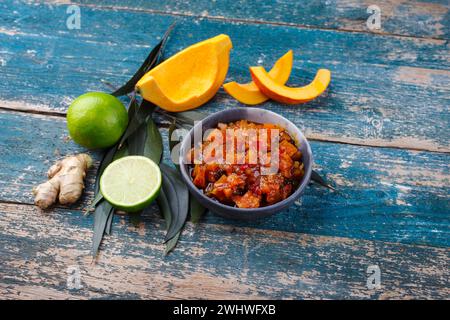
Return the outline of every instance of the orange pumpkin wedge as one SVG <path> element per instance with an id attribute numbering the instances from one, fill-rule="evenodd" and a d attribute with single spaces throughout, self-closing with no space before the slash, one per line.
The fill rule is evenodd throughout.
<path id="1" fill-rule="evenodd" d="M 331 72 L 327 69 L 319 69 L 313 81 L 309 84 L 303 87 L 293 88 L 278 83 L 267 73 L 263 67 L 251 67 L 250 70 L 253 80 L 263 94 L 264 94 L 272 99 L 282 103 L 291 104 L 295 104 L 304 103 L 312 100 L 324 92 L 328 86 L 331 79 Z"/>
<path id="2" fill-rule="evenodd" d="M 232 43 L 230 39 L 227 35 L 222 34 L 190 46 L 166 60 L 150 71 L 143 76 L 136 85 L 136 89 L 144 99 L 153 103 L 165 110 L 172 112 L 180 112 L 195 108 L 209 101 L 217 92 L 225 79 L 228 70 L 229 62 L 229 53 L 232 47 Z"/>
<path id="3" fill-rule="evenodd" d="M 262 103 L 268 100 L 269 98 L 261 92 L 254 82 L 253 81 L 244 84 L 240 84 L 236 82 L 230 82 L 223 85 L 224 90 L 233 97 L 240 102 L 244 104 L 250 105 L 254 105 Z M 270 77 L 274 79 L 278 83 L 285 84 L 289 78 L 293 64 L 293 53 L 291 49 L 279 59 L 278 59 L 272 68 L 269 72 Z"/>

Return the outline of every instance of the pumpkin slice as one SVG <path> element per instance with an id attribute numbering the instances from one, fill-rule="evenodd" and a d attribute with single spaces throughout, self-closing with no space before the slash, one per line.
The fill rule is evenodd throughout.
<path id="1" fill-rule="evenodd" d="M 143 76 L 136 85 L 136 88 L 143 98 L 155 104 L 165 110 L 173 112 L 179 112 L 195 108 L 205 103 L 213 97 L 219 89 L 225 79 L 228 70 L 229 62 L 229 53 L 232 47 L 232 43 L 230 39 L 227 35 L 222 34 L 198 43 L 188 47 L 163 62 Z"/>
<path id="2" fill-rule="evenodd" d="M 249 105 L 254 105 L 262 103 L 270 99 L 262 93 L 253 81 L 244 84 L 240 84 L 236 82 L 230 82 L 223 85 L 224 90 L 233 97 L 240 102 Z M 282 84 L 286 83 L 290 75 L 293 63 L 293 53 L 291 49 L 284 55 L 278 59 L 272 68 L 269 72 L 270 77 L 274 79 L 277 83 Z"/>
<path id="3" fill-rule="evenodd" d="M 250 70 L 253 80 L 263 94 L 264 94 L 272 99 L 282 103 L 291 104 L 295 104 L 304 103 L 312 100 L 324 92 L 328 85 L 331 79 L 331 72 L 327 69 L 319 69 L 313 81 L 309 84 L 303 87 L 293 88 L 278 83 L 267 73 L 263 67 L 251 67 Z"/>

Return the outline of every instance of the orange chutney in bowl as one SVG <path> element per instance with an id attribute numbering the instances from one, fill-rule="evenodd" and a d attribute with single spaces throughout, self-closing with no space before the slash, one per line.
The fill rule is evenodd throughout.
<path id="1" fill-rule="evenodd" d="M 202 190 L 204 194 L 224 204 L 241 208 L 257 208 L 271 205 L 286 199 L 295 191 L 304 175 L 304 169 L 301 152 L 293 139 L 286 130 L 276 125 L 268 123 L 257 123 L 244 120 L 239 120 L 231 123 L 219 123 L 216 128 L 209 130 L 200 146 L 193 147 L 190 152 L 190 159 L 195 160 L 190 172 L 193 183 L 196 187 Z"/>

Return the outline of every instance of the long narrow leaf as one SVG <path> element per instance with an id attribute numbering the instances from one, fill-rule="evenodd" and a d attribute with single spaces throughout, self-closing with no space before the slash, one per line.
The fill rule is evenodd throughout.
<path id="1" fill-rule="evenodd" d="M 93 240 L 92 253 L 93 257 L 96 257 L 107 226 L 107 222 L 110 216 L 114 213 L 114 208 L 104 199 L 97 207 L 94 214 L 94 229 Z"/>
<path id="2" fill-rule="evenodd" d="M 166 229 L 168 230 L 171 224 L 172 218 L 172 214 L 169 202 L 165 193 L 165 191 L 163 187 L 157 199 L 157 200 L 160 211 L 162 213 L 166 223 Z M 165 255 L 166 255 L 172 251 L 175 247 L 179 239 L 181 233 L 181 229 L 174 237 L 165 243 Z"/>
<path id="3" fill-rule="evenodd" d="M 144 147 L 143 155 L 149 158 L 155 162 L 155 163 L 159 164 L 162 158 L 163 150 L 163 144 L 161 135 L 155 123 L 151 117 L 147 121 L 146 129 L 147 133 L 146 136 L 147 137 L 145 142 Z"/>
<path id="4" fill-rule="evenodd" d="M 176 129 L 177 122 L 176 119 L 173 119 L 170 126 L 169 127 L 168 132 L 169 148 L 171 152 L 174 147 L 175 147 L 176 143 L 176 141 L 172 140 L 172 135 L 173 133 Z"/>
<path id="5" fill-rule="evenodd" d="M 127 140 L 129 153 L 131 155 L 143 155 L 144 151 L 145 144 L 147 139 L 147 123 L 143 122 L 138 128 Z"/>
<path id="6" fill-rule="evenodd" d="M 162 187 L 158 196 L 157 201 L 160 211 L 161 212 L 166 223 L 166 229 L 168 229 L 170 225 L 172 216 L 171 207 L 168 200 L 166 193 L 167 192 L 166 188 Z"/>
<path id="7" fill-rule="evenodd" d="M 154 47 L 140 67 L 136 72 L 127 82 L 127 83 L 112 93 L 115 96 L 121 96 L 129 93 L 133 91 L 137 82 L 144 76 L 144 74 L 157 65 L 159 61 L 162 57 L 163 52 L 168 38 L 176 23 L 173 23 L 166 32 L 163 37 L 161 41 Z"/>
<path id="8" fill-rule="evenodd" d="M 129 120 L 134 118 L 136 114 L 136 112 L 139 106 L 137 103 L 129 103 L 128 112 L 128 118 Z M 130 100 L 130 102 L 133 98 L 133 95 L 131 95 Z"/>
<path id="9" fill-rule="evenodd" d="M 162 57 L 165 45 L 170 33 L 175 24 L 172 24 L 160 42 L 152 51 L 136 73 L 125 85 L 118 89 L 113 94 L 117 96 L 133 92 L 128 108 L 129 123 L 118 144 L 106 151 L 97 171 L 95 189 L 95 202 L 98 203 L 94 213 L 94 229 L 92 253 L 94 257 L 97 255 L 101 242 L 105 233 L 110 234 L 111 232 L 113 217 L 115 209 L 105 200 L 103 199 L 99 190 L 99 183 L 101 175 L 107 166 L 114 160 L 129 154 L 127 139 L 141 126 L 152 113 L 155 108 L 155 106 L 149 102 L 144 100 L 138 105 L 135 94 L 133 90 L 137 81 L 147 72 L 152 68 L 157 65 Z M 134 152 L 138 147 L 135 143 L 132 147 Z M 141 153 L 144 150 L 137 150 Z M 148 134 L 147 130 L 144 134 Z"/>
<path id="10" fill-rule="evenodd" d="M 99 247 L 105 233 L 109 235 L 111 233 L 114 211 L 115 211 L 113 207 L 107 201 L 103 199 L 104 200 L 97 200 L 98 203 L 95 210 L 94 215 L 94 229 L 93 242 L 92 253 L 94 257 L 97 255 Z M 100 197 L 103 198 L 99 189 L 99 183 L 101 175 L 106 167 L 114 160 L 118 159 L 124 156 L 128 155 L 128 151 L 127 147 L 124 148 L 118 151 L 116 147 L 113 147 L 105 153 L 105 155 L 97 172 L 96 187 L 97 192 L 96 199 Z"/>
<path id="11" fill-rule="evenodd" d="M 185 223 L 188 215 L 189 193 L 187 187 L 181 179 L 177 170 L 164 164 L 160 165 L 163 176 L 163 187 L 172 210 L 172 220 L 165 239 L 165 243 L 172 238 L 181 230 Z"/>
<path id="12" fill-rule="evenodd" d="M 110 235 L 112 230 L 112 225 L 114 217 L 115 210 L 113 210 L 112 214 L 109 215 L 106 226 L 105 230 L 105 234 Z"/>
<path id="13" fill-rule="evenodd" d="M 167 200 L 170 210 L 167 211 L 169 215 L 164 217 L 168 226 L 166 236 L 164 242 L 170 239 L 169 235 L 169 231 L 174 221 L 179 220 L 178 218 L 180 210 L 180 204 L 178 200 L 176 189 L 168 175 L 166 171 L 160 165 L 162 176 L 162 184 L 161 189 Z M 171 238 L 177 231 L 171 233 Z"/>
<path id="14" fill-rule="evenodd" d="M 85 213 L 84 214 L 85 216 L 90 214 L 91 212 L 103 198 L 103 196 L 101 192 L 99 191 L 96 195 L 91 203 L 88 207 L 84 209 Z"/>
<path id="15" fill-rule="evenodd" d="M 133 118 L 129 119 L 129 123 L 125 131 L 120 140 L 119 145 L 119 149 L 121 148 L 126 140 L 143 124 L 152 113 L 155 109 L 155 105 L 145 100 L 141 100 L 143 101 L 136 107 L 135 105 L 136 110 Z M 133 95 L 130 102 L 130 106 L 137 103 L 135 95 Z"/>
<path id="16" fill-rule="evenodd" d="M 195 198 L 190 192 L 189 194 L 189 212 L 191 216 L 191 221 L 195 223 L 198 222 L 205 212 L 206 210 Z M 172 140 L 172 135 L 174 131 L 176 128 L 176 119 L 174 119 L 171 124 L 168 131 L 170 152 L 172 153 L 173 148 L 175 147 L 178 142 L 174 140 Z M 175 164 L 175 165 L 179 172 L 179 165 Z"/>
<path id="17" fill-rule="evenodd" d="M 106 168 L 112 161 L 117 150 L 117 146 L 113 146 L 106 152 L 105 153 L 102 159 L 99 167 L 97 170 L 95 188 L 95 193 L 98 194 L 99 190 L 99 188 L 100 178 L 103 172 Z"/>
<path id="18" fill-rule="evenodd" d="M 170 35 L 172 31 L 175 27 L 176 26 L 176 22 L 173 22 L 169 27 L 164 35 L 163 34 L 162 42 L 161 46 L 159 59 L 162 59 L 164 54 L 165 48 L 166 45 Z M 158 61 L 159 63 L 159 60 Z"/>
<path id="19" fill-rule="evenodd" d="M 162 214 L 166 224 L 166 230 L 168 230 L 171 224 L 172 217 L 172 213 L 171 208 L 169 202 L 165 193 L 165 189 L 163 188 L 162 188 L 159 195 L 157 199 L 157 201 L 160 211 Z M 181 232 L 180 230 L 174 237 L 165 243 L 165 255 L 166 255 L 174 249 L 179 239 Z"/>
<path id="20" fill-rule="evenodd" d="M 142 222 L 142 216 L 141 218 L 142 211 L 138 211 L 138 212 L 129 213 L 128 215 L 131 223 L 132 223 L 135 228 L 137 228 L 139 227 L 141 222 Z"/>
<path id="21" fill-rule="evenodd" d="M 99 186 L 100 178 L 106 168 L 112 161 L 117 159 L 116 153 L 124 153 L 124 151 L 125 147 L 120 150 L 118 150 L 118 145 L 115 145 L 109 149 L 105 152 L 100 164 L 99 168 L 98 168 L 96 176 L 95 190 L 96 196 L 99 192 Z M 130 102 L 128 107 L 128 111 L 129 119 L 134 119 L 134 115 L 136 111 L 137 107 L 137 104 L 134 96 L 133 96 Z"/>
<path id="22" fill-rule="evenodd" d="M 136 98 L 136 94 L 137 93 L 133 92 L 130 99 L 128 107 L 128 115 L 129 115 L 127 128 L 125 130 L 118 144 L 118 149 L 120 149 L 123 145 L 129 136 L 139 127 L 142 122 L 137 115 L 140 109 L 141 105 L 137 102 Z"/>
<path id="23" fill-rule="evenodd" d="M 200 121 L 207 117 L 209 115 L 207 114 L 193 110 L 189 110 L 187 111 L 175 113 L 170 113 L 170 115 L 171 115 L 177 119 L 178 119 L 193 126 L 196 121 Z"/>
<path id="24" fill-rule="evenodd" d="M 324 187 L 328 188 L 332 190 L 337 190 L 332 186 L 323 178 L 315 171 L 313 169 L 311 176 L 311 180 L 315 182 Z"/>
<path id="25" fill-rule="evenodd" d="M 114 161 L 121 158 L 129 155 L 128 146 L 128 145 L 126 142 L 123 147 L 119 150 L 115 151 L 117 152 L 115 153 L 112 161 Z"/>
<path id="26" fill-rule="evenodd" d="M 191 193 L 189 195 L 189 210 L 191 218 L 191 222 L 196 223 L 198 223 L 206 211 L 206 208 L 201 205 Z"/>
<path id="27" fill-rule="evenodd" d="M 176 129 L 177 123 L 176 119 L 174 119 L 171 124 L 168 131 L 168 136 L 169 146 L 170 156 L 172 160 L 172 162 L 174 162 L 173 160 L 172 153 L 174 148 L 177 144 L 177 141 L 173 140 L 172 139 L 173 134 Z M 179 165 L 180 164 L 175 163 L 174 164 L 178 171 L 180 170 Z M 177 156 L 176 154 L 175 156 Z"/>
<path id="28" fill-rule="evenodd" d="M 166 242 L 165 253 L 165 255 L 169 254 L 176 246 L 177 244 L 182 231 L 181 229 L 180 231 L 175 234 L 175 236 Z"/>

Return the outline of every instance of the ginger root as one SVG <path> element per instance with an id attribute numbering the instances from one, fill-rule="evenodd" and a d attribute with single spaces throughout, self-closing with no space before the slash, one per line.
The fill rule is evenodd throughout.
<path id="1" fill-rule="evenodd" d="M 57 198 L 59 194 L 59 203 L 64 205 L 76 202 L 80 197 L 84 188 L 84 177 L 85 179 L 87 169 L 92 165 L 92 158 L 86 154 L 79 154 L 70 156 L 58 161 L 49 169 L 47 174 L 49 180 L 32 189 L 35 197 L 35 204 L 42 209 L 46 209 L 56 202 Z"/>

